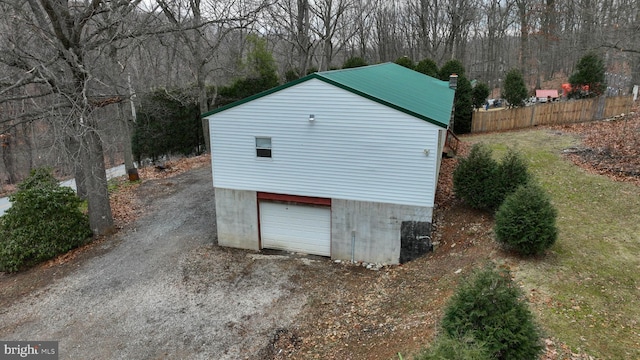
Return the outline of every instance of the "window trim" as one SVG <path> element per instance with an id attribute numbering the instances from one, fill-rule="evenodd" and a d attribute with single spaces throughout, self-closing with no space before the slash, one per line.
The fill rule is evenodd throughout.
<path id="1" fill-rule="evenodd" d="M 272 159 L 273 155 L 272 144 L 272 137 L 268 136 L 254 136 L 255 153 L 255 157 L 259 159 Z M 259 145 L 258 142 L 260 140 L 267 140 L 269 141 L 268 145 Z M 268 150 L 268 155 L 267 153 Z"/>

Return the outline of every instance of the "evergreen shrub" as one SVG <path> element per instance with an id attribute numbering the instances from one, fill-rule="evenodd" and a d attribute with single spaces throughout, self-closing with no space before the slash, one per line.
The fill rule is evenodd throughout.
<path id="1" fill-rule="evenodd" d="M 164 155 L 178 154 L 187 155 L 198 153 L 203 149 L 204 139 L 202 125 L 197 98 L 194 93 L 194 89 L 186 88 L 177 88 L 175 89 L 160 89 L 142 96 L 141 105 L 138 109 L 132 140 L 132 149 L 135 157 L 138 162 L 145 158 L 149 158 L 154 161 Z"/>
<path id="2" fill-rule="evenodd" d="M 472 102 L 474 107 L 479 109 L 484 105 L 491 92 L 488 85 L 485 83 L 477 83 L 475 87 L 473 87 L 472 92 Z"/>
<path id="3" fill-rule="evenodd" d="M 495 192 L 496 198 L 492 208 L 496 209 L 503 203 L 505 198 L 516 191 L 517 188 L 530 182 L 532 178 L 532 176 L 528 170 L 528 163 L 521 153 L 511 148 L 510 147 L 498 165 L 497 174 L 495 185 L 497 188 Z"/>
<path id="4" fill-rule="evenodd" d="M 359 67 L 366 66 L 368 65 L 366 61 L 363 58 L 359 57 L 352 57 L 348 59 L 347 59 L 343 65 L 343 69 Z"/>
<path id="5" fill-rule="evenodd" d="M 491 208 L 496 201 L 495 184 L 499 164 L 492 157 L 492 151 L 486 144 L 478 143 L 473 145 L 468 157 L 460 158 L 457 166 L 453 173 L 453 184 L 455 194 L 473 208 Z"/>
<path id="6" fill-rule="evenodd" d="M 414 70 L 417 71 L 426 75 L 436 78 L 438 78 L 439 72 L 438 66 L 434 60 L 427 58 L 426 58 L 417 63 Z"/>
<path id="7" fill-rule="evenodd" d="M 501 360 L 521 359 L 522 360 L 537 359 L 542 349 L 539 330 L 534 322 L 533 316 L 523 298 L 522 290 L 511 280 L 510 272 L 490 266 L 476 272 L 468 281 L 461 284 L 451 299 L 446 309 L 442 324 L 443 333 L 452 338 L 472 338 L 482 344 L 489 353 L 491 358 Z"/>
<path id="8" fill-rule="evenodd" d="M 507 196 L 514 192 L 519 186 L 527 184 L 531 180 L 531 175 L 528 170 L 526 160 L 517 150 L 509 149 L 499 163 L 492 158 L 492 150 L 486 145 L 480 143 L 473 146 L 468 157 L 460 159 L 458 165 L 454 171 L 453 176 L 454 191 L 458 197 L 462 199 L 472 207 L 480 209 L 497 210 Z"/>
<path id="9" fill-rule="evenodd" d="M 520 70 L 516 69 L 511 69 L 507 74 L 503 85 L 504 85 L 501 96 L 509 103 L 510 107 L 520 107 L 525 105 L 525 101 L 528 95 L 527 88 Z"/>
<path id="10" fill-rule="evenodd" d="M 47 260 L 81 245 L 91 236 L 91 232 L 87 215 L 83 214 L 79 208 L 82 201 L 77 197 L 73 190 L 67 187 L 61 187 L 48 169 L 37 169 L 32 171 L 30 176 L 18 185 L 18 191 L 10 197 L 13 206 L 0 218 L 0 271 L 15 272 L 43 261 Z"/>
<path id="11" fill-rule="evenodd" d="M 403 56 L 397 59 L 396 59 L 395 63 L 397 64 L 413 70 L 415 67 L 413 60 L 406 56 Z"/>
<path id="12" fill-rule="evenodd" d="M 519 187 L 515 192 L 507 197 L 496 213 L 494 229 L 497 241 L 503 245 L 523 255 L 534 255 L 541 254 L 555 243 L 557 236 L 556 218 L 557 212 L 546 192 L 538 184 L 530 183 L 528 185 Z"/>

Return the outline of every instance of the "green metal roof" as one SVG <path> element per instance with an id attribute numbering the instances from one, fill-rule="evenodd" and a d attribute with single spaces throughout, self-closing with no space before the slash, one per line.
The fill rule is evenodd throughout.
<path id="1" fill-rule="evenodd" d="M 434 124 L 446 128 L 450 119 L 454 96 L 454 90 L 450 89 L 447 82 L 436 79 L 393 63 L 384 63 L 376 65 L 314 73 L 294 81 L 213 110 L 202 115 L 204 117 L 214 114 L 312 79 L 317 79 L 341 88 Z"/>

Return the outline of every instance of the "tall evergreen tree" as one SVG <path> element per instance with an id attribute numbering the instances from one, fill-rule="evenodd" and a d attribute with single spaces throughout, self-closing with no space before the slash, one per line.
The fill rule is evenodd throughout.
<path id="1" fill-rule="evenodd" d="M 472 124 L 473 103 L 472 102 L 472 89 L 470 81 L 464 76 L 458 76 L 457 86 L 454 104 L 455 111 L 454 116 L 454 124 L 453 129 L 455 133 L 462 134 L 471 132 Z"/>
<path id="2" fill-rule="evenodd" d="M 465 69 L 462 63 L 458 60 L 450 60 L 443 65 L 439 72 L 439 78 L 444 81 L 448 81 L 451 74 L 458 74 L 457 86 L 454 103 L 454 110 L 455 108 L 453 131 L 458 134 L 469 133 L 471 129 L 473 105 L 472 100 L 472 89 L 470 81 L 465 77 Z"/>
<path id="3" fill-rule="evenodd" d="M 410 58 L 406 56 L 402 56 L 395 61 L 396 64 L 406 67 L 413 70 L 415 68 L 415 64 L 414 63 Z"/>
<path id="4" fill-rule="evenodd" d="M 595 53 L 591 52 L 582 57 L 576 65 L 576 71 L 568 78 L 572 88 L 569 96 L 575 98 L 593 97 L 601 95 L 604 91 L 606 87 L 605 78 L 605 71 L 604 62 L 601 57 Z"/>
<path id="5" fill-rule="evenodd" d="M 490 89 L 486 83 L 477 83 L 475 87 L 473 87 L 472 92 L 472 100 L 474 108 L 480 108 L 484 104 L 490 93 Z"/>
<path id="6" fill-rule="evenodd" d="M 456 74 L 460 77 L 465 76 L 465 69 L 463 63 L 458 60 L 454 59 L 446 62 L 441 68 L 439 72 L 439 78 L 444 81 L 448 81 L 451 74 Z"/>
<path id="7" fill-rule="evenodd" d="M 507 74 L 504 83 L 501 96 L 508 102 L 511 107 L 517 107 L 524 106 L 524 102 L 527 97 L 527 89 L 523 78 L 520 70 L 516 69 L 511 69 Z"/>
<path id="8" fill-rule="evenodd" d="M 416 65 L 415 70 L 424 74 L 438 79 L 439 71 L 437 64 L 432 59 L 426 58 L 422 60 Z"/>

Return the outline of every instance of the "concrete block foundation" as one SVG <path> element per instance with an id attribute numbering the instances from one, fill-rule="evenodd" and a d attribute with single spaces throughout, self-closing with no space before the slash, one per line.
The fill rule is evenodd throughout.
<path id="1" fill-rule="evenodd" d="M 350 260 L 374 263 L 396 264 L 412 260 L 431 250 L 431 234 L 432 208 L 413 206 L 351 200 L 331 199 L 331 259 Z M 217 223 L 218 243 L 221 246 L 254 250 L 260 250 L 257 192 L 251 191 L 215 188 L 216 218 Z"/>
<path id="2" fill-rule="evenodd" d="M 433 208 L 402 205 L 348 200 L 332 199 L 331 257 L 335 259 L 361 261 L 376 263 L 398 264 L 400 262 L 402 246 L 401 239 L 403 225 L 408 228 L 407 222 L 411 222 L 410 231 L 405 231 L 416 240 L 427 241 L 426 235 L 430 235 Z M 430 243 L 424 247 L 416 246 L 414 241 L 410 247 L 426 252 L 430 249 Z M 412 250 L 410 258 L 417 258 L 417 252 Z M 428 228 L 429 234 L 420 234 Z"/>
<path id="3" fill-rule="evenodd" d="M 220 188 L 215 188 L 216 219 L 217 223 L 218 243 L 221 246 L 254 250 L 259 250 L 259 233 L 256 191 L 235 190 Z"/>

